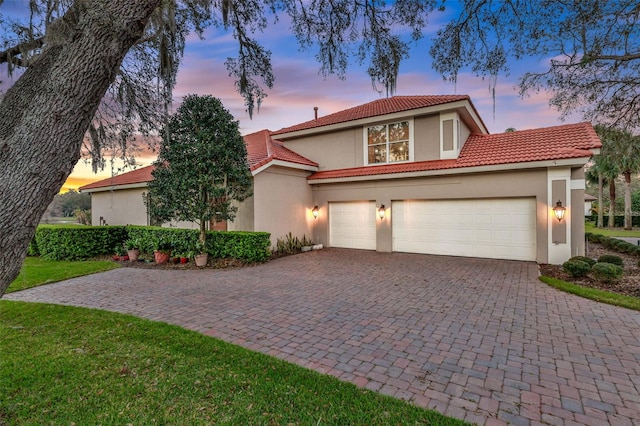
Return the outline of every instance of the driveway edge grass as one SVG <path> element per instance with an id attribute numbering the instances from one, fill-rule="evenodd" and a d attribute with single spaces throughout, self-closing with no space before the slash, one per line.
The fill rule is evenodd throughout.
<path id="1" fill-rule="evenodd" d="M 113 261 L 94 260 L 72 261 L 57 261 L 45 259 L 41 257 L 27 257 L 22 266 L 20 273 L 7 289 L 6 293 L 14 292 L 78 277 L 119 268 L 121 266 Z"/>
<path id="2" fill-rule="evenodd" d="M 377 393 L 297 365 L 177 326 L 101 310 L 48 304 L 0 301 L 0 347 L 6 348 L 0 361 L 0 387 L 5 393 L 0 399 L 0 423 L 13 424 L 204 424 L 366 424 L 371 425 L 412 424 L 463 425 L 469 424 L 407 402 Z"/>
<path id="3" fill-rule="evenodd" d="M 613 293 L 598 289 L 595 289 L 581 286 L 554 278 L 540 275 L 539 280 L 550 286 L 563 291 L 585 298 L 599 302 L 621 307 L 633 310 L 640 311 L 640 298 Z"/>

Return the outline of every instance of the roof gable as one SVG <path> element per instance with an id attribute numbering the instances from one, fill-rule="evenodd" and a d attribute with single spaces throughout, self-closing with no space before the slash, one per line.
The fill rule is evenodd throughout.
<path id="1" fill-rule="evenodd" d="M 243 137 L 247 150 L 247 158 L 251 171 L 254 172 L 274 161 L 278 160 L 283 163 L 298 165 L 312 169 L 311 171 L 317 170 L 318 164 L 298 154 L 283 146 L 281 142 L 275 141 L 271 138 L 269 130 L 262 130 Z M 119 186 L 142 184 L 149 182 L 153 179 L 152 172 L 155 167 L 151 165 L 139 169 L 85 185 L 79 188 L 80 191 L 88 191 Z"/>
<path id="2" fill-rule="evenodd" d="M 377 100 L 361 105 L 301 123 L 272 132 L 272 135 L 276 135 L 311 129 L 363 119 L 395 113 L 407 111 L 461 101 L 470 101 L 469 95 L 421 95 L 419 96 L 396 96 Z"/>
<path id="3" fill-rule="evenodd" d="M 244 138 L 247 148 L 247 155 L 250 166 L 252 172 L 275 160 L 279 160 L 283 162 L 292 163 L 310 167 L 317 168 L 318 164 L 302 156 L 287 148 L 280 142 L 271 138 L 271 132 L 267 129 L 244 136 Z"/>
<path id="4" fill-rule="evenodd" d="M 80 191 L 84 191 L 94 189 L 106 187 L 128 185 L 132 185 L 149 182 L 153 179 L 151 174 L 154 169 L 153 165 L 145 167 L 105 179 L 85 185 L 79 188 Z"/>

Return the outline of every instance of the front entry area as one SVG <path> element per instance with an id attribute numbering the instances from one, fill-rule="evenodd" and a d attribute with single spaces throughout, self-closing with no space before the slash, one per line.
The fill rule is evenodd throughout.
<path id="1" fill-rule="evenodd" d="M 392 243 L 393 251 L 401 252 L 532 261 L 536 261 L 536 198 L 508 198 L 504 199 L 435 200 L 396 201 L 392 203 L 391 215 L 392 219 Z"/>

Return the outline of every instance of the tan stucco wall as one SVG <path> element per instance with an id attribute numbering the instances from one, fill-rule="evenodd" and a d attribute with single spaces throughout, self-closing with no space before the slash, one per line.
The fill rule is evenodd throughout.
<path id="1" fill-rule="evenodd" d="M 314 202 L 311 188 L 307 183 L 306 178 L 310 172 L 273 166 L 254 176 L 254 230 L 271 232 L 271 243 L 275 246 L 276 241 L 291 232 L 293 236 L 301 238 L 305 235 L 310 239 L 314 220 L 311 211 Z"/>
<path id="2" fill-rule="evenodd" d="M 489 174 L 474 174 L 453 176 L 387 180 L 381 181 L 314 185 L 313 197 L 320 207 L 321 211 L 327 211 L 329 202 L 348 201 L 375 201 L 377 207 L 385 203 L 389 220 L 378 221 L 378 251 L 391 251 L 392 243 L 391 231 L 392 227 L 393 213 L 390 209 L 392 201 L 413 199 L 420 200 L 525 197 L 535 197 L 537 202 L 537 227 L 536 231 L 537 261 L 541 263 L 547 263 L 547 244 L 548 240 L 547 227 L 548 216 L 547 199 L 547 177 L 545 169 L 512 172 L 497 172 Z M 324 214 L 316 221 L 314 229 L 314 240 L 329 245 L 328 216 Z"/>
<path id="3" fill-rule="evenodd" d="M 583 208 L 584 204 L 584 189 L 581 188 L 571 189 L 571 229 L 572 251 L 572 256 L 583 255 L 585 254 L 585 225 Z M 571 177 L 572 181 L 584 182 L 585 177 L 584 168 L 582 167 L 572 169 Z"/>
<path id="4" fill-rule="evenodd" d="M 439 115 L 431 115 L 414 119 L 414 161 L 423 161 L 438 160 L 440 156 L 439 145 L 439 125 L 440 127 Z"/>
<path id="5" fill-rule="evenodd" d="M 236 215 L 233 221 L 227 221 L 227 231 L 254 231 L 254 197 L 252 196 L 241 202 L 235 204 L 238 208 Z"/>
<path id="6" fill-rule="evenodd" d="M 146 186 L 145 188 L 124 189 L 112 191 L 96 192 L 91 193 L 92 217 L 92 225 L 96 226 L 100 225 L 100 216 L 104 219 L 108 225 L 148 225 L 147 212 L 142 196 L 147 190 Z"/>
<path id="7" fill-rule="evenodd" d="M 92 225 L 97 226 L 101 225 L 100 218 L 102 216 L 108 225 L 149 225 L 146 206 L 143 199 L 143 194 L 149 190 L 146 186 L 142 188 L 126 189 L 120 189 L 112 191 L 96 192 L 91 193 L 92 219 Z M 180 221 L 172 221 L 161 225 L 164 227 L 196 229 L 200 228 L 195 223 Z"/>
<path id="8" fill-rule="evenodd" d="M 365 165 L 364 150 L 365 139 L 363 126 L 358 126 L 353 128 L 296 139 L 285 140 L 285 145 L 290 149 L 318 163 L 320 171 L 356 167 L 361 167 Z M 418 117 L 413 120 L 414 132 L 414 161 L 427 161 L 439 159 L 439 132 L 440 127 L 439 114 Z M 461 132 L 468 136 L 468 129 Z M 405 119 L 398 119 L 393 121 L 400 121 Z M 389 121 L 380 121 L 384 123 Z"/>
<path id="9" fill-rule="evenodd" d="M 364 161 L 364 154 L 363 127 L 359 127 L 311 136 L 298 139 L 285 141 L 285 145 L 290 149 L 311 160 L 319 163 L 319 170 L 327 170 L 338 169 L 363 166 Z"/>

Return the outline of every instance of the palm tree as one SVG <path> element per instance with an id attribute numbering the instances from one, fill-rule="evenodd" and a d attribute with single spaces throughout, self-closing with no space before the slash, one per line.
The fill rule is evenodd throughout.
<path id="1" fill-rule="evenodd" d="M 602 157 L 594 157 L 594 161 L 590 164 L 588 169 L 586 170 L 585 177 L 588 182 L 593 185 L 597 185 L 598 189 L 597 214 L 598 216 L 597 221 L 597 228 L 603 228 L 604 218 L 604 202 L 603 198 L 604 176 L 601 169 L 602 167 L 601 161 L 598 160 Z"/>
<path id="2" fill-rule="evenodd" d="M 640 139 L 633 136 L 630 132 L 620 129 L 606 128 L 602 126 L 595 126 L 603 144 L 601 157 L 605 157 L 604 173 L 615 179 L 620 174 L 624 175 L 625 189 L 624 227 L 627 231 L 632 229 L 631 177 L 640 171 Z M 611 200 L 613 206 L 615 202 L 615 185 L 609 187 L 613 189 L 613 196 Z M 609 226 L 613 226 L 613 219 L 610 213 Z"/>
<path id="3" fill-rule="evenodd" d="M 631 188 L 631 176 L 640 172 L 640 138 L 634 137 L 628 132 L 623 132 L 617 142 L 617 150 L 619 155 L 620 169 L 624 178 L 625 186 L 625 192 L 624 199 L 625 203 L 624 220 L 624 230 L 632 230 L 632 211 Z"/>
<path id="4" fill-rule="evenodd" d="M 596 125 L 595 129 L 601 139 L 603 146 L 599 155 L 595 159 L 595 165 L 598 175 L 600 185 L 608 184 L 609 188 L 609 195 L 610 199 L 609 210 L 608 223 L 607 227 L 611 228 L 615 226 L 615 211 L 616 195 L 615 180 L 620 174 L 615 149 L 614 151 L 615 144 L 613 140 L 613 132 L 607 127 L 600 125 Z M 602 214 L 601 193 L 602 189 L 599 186 L 599 221 Z M 603 220 L 598 222 L 598 227 L 602 227 Z"/>

